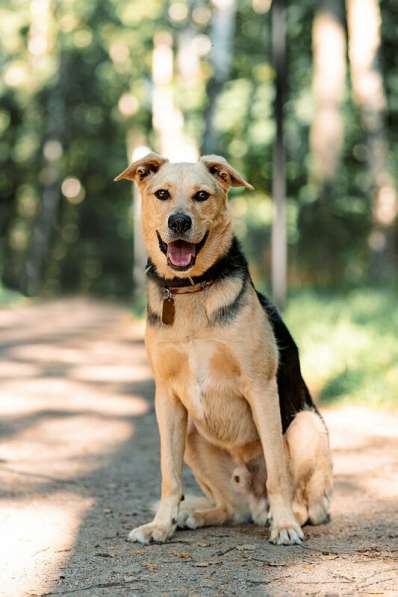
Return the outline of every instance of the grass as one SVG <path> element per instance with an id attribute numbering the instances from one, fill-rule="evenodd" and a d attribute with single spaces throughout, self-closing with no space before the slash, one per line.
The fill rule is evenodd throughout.
<path id="1" fill-rule="evenodd" d="M 363 404 L 374 407 L 384 406 L 389 408 L 398 407 L 398 316 L 397 293 L 392 290 L 379 290 L 363 288 L 332 296 L 308 291 L 302 291 L 292 296 L 284 315 L 286 321 L 300 348 L 303 373 L 315 397 L 325 404 L 337 403 L 356 404 Z"/>
<path id="2" fill-rule="evenodd" d="M 361 404 L 374 407 L 398 408 L 398 291 L 362 288 L 341 293 L 332 294 L 305 290 L 292 293 L 284 317 L 300 349 L 303 374 L 315 398 L 324 404 Z M 23 295 L 5 288 L 0 283 L 0 308 L 25 301 Z M 133 312 L 136 317 L 141 318 L 145 313 L 145 299 L 144 295 L 135 301 Z"/>
<path id="3" fill-rule="evenodd" d="M 15 291 L 7 289 L 0 283 L 0 307 L 5 306 L 10 306 L 14 304 L 22 302 L 27 299 L 23 295 Z"/>

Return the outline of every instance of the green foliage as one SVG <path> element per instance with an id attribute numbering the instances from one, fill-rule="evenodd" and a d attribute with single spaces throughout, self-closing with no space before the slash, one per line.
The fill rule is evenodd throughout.
<path id="1" fill-rule="evenodd" d="M 14 305 L 22 302 L 26 299 L 21 294 L 6 288 L 0 284 L 0 307 Z"/>
<path id="2" fill-rule="evenodd" d="M 323 404 L 344 403 L 361 403 L 375 407 L 384 406 L 397 408 L 398 400 L 398 345 L 396 339 L 396 331 L 398 327 L 398 311 L 396 307 L 397 288 L 383 291 L 367 288 L 359 288 L 343 294 L 335 294 L 306 291 L 299 292 L 293 296 L 285 315 L 288 324 L 300 349 L 303 373 L 310 386 L 313 393 Z"/>
<path id="3" fill-rule="evenodd" d="M 158 150 L 158 140 L 152 128 L 151 66 L 154 35 L 167 30 L 173 37 L 173 47 L 176 53 L 181 35 L 190 28 L 203 49 L 197 76 L 189 86 L 175 67 L 174 98 L 185 119 L 185 131 L 200 147 L 207 101 L 206 90 L 212 71 L 209 54 L 214 6 L 210 1 L 199 2 L 144 0 L 106 0 L 49 2 L 43 14 L 35 12 L 40 4 L 21 0 L 11 0 L 0 8 L 0 49 L 2 74 L 0 88 L 0 273 L 7 285 L 30 292 L 29 272 L 36 255 L 34 249 L 47 196 L 51 196 L 56 208 L 40 273 L 41 285 L 35 290 L 47 294 L 79 291 L 124 297 L 132 294 L 131 264 L 133 257 L 131 194 L 128 185 L 115 185 L 112 180 L 131 158 L 131 147 L 137 139 Z M 366 279 L 369 255 L 368 240 L 371 223 L 371 197 L 364 134 L 349 91 L 349 79 L 343 110 L 345 138 L 343 157 L 336 178 L 322 196 L 309 178 L 309 130 L 313 114 L 312 85 L 312 21 L 316 7 L 311 0 L 288 3 L 287 18 L 288 52 L 288 98 L 286 109 L 289 269 L 291 286 L 316 285 L 328 288 L 362 283 Z M 231 76 L 217 98 L 216 124 L 223 153 L 256 186 L 256 194 L 239 193 L 231 203 L 239 233 L 251 261 L 256 280 L 263 286 L 269 278 L 271 209 L 274 77 L 271 59 L 270 3 L 265 0 L 238 1 Z M 398 172 L 398 90 L 396 36 L 397 8 L 392 0 L 382 1 L 383 35 L 382 69 L 387 93 L 387 114 L 392 172 Z M 192 7 L 202 11 L 194 19 Z"/>

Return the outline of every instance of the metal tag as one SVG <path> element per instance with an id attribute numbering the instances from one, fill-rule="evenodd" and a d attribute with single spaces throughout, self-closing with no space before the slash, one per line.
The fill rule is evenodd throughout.
<path id="1" fill-rule="evenodd" d="M 167 325 L 171 325 L 174 323 L 175 315 L 175 302 L 173 297 L 171 293 L 168 289 L 165 289 L 163 301 L 162 306 L 162 323 Z"/>

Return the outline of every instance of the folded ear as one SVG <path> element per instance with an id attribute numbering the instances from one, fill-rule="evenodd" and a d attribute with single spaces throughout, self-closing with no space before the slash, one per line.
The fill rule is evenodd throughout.
<path id="1" fill-rule="evenodd" d="M 237 187 L 244 187 L 249 190 L 254 190 L 254 187 L 243 178 L 223 157 L 215 155 L 204 155 L 206 156 L 201 156 L 200 161 L 204 163 L 211 175 L 215 177 L 218 182 L 227 190 L 232 186 Z"/>
<path id="2" fill-rule="evenodd" d="M 138 184 L 142 183 L 146 179 L 158 171 L 161 166 L 168 161 L 168 160 L 155 153 L 149 153 L 144 157 L 130 164 L 127 168 L 114 178 L 114 181 L 119 181 L 125 179 L 134 181 Z"/>

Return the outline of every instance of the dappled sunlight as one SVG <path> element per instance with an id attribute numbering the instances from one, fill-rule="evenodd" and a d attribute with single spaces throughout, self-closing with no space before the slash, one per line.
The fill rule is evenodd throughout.
<path id="1" fill-rule="evenodd" d="M 4 595 L 42 594 L 43 590 L 49 590 L 59 577 L 59 571 L 65 559 L 69 557 L 83 516 L 92 505 L 95 500 L 66 491 L 58 491 L 52 495 L 51 501 L 44 497 L 39 496 L 18 501 L 12 500 L 2 500 L 0 510 L 0 527 L 1 531 L 0 554 L 1 565 L 0 570 L 0 592 Z"/>
<path id="2" fill-rule="evenodd" d="M 331 439 L 333 448 L 337 449 L 343 445 L 347 450 L 347 445 L 354 447 L 359 447 L 363 444 L 356 444 L 359 437 L 363 443 L 373 437 L 384 438 L 397 438 L 396 417 L 387 418 L 383 412 L 372 411 L 364 407 L 347 406 L 338 410 L 328 408 L 325 412 L 326 421 L 334 427 L 334 433 Z"/>
<path id="3" fill-rule="evenodd" d="M 69 371 L 69 376 L 76 379 L 92 382 L 109 382 L 126 383 L 136 381 L 142 381 L 148 379 L 148 370 L 147 366 L 128 366 L 98 365 L 96 366 L 89 366 L 75 367 Z"/>
<path id="4" fill-rule="evenodd" d="M 44 363 L 59 361 L 68 365 L 78 363 L 87 358 L 88 356 L 87 351 L 60 345 L 47 343 L 48 344 L 41 344 L 37 343 L 33 344 L 27 343 L 9 350 L 9 355 L 17 359 L 24 359 L 39 363 L 43 362 Z"/>
<path id="5" fill-rule="evenodd" d="M 357 485 L 363 499 L 381 501 L 398 500 L 398 448 L 397 427 L 398 421 L 396 415 L 387 416 L 385 412 L 372 411 L 364 407 L 345 407 L 337 409 L 328 409 L 323 411 L 328 426 L 330 430 L 330 439 L 334 462 L 334 471 L 337 489 L 341 481 Z"/>
<path id="6" fill-rule="evenodd" d="M 3 491 L 0 497 L 1 569 L 0 575 L 1 589 L 10 595 L 40 594 L 51 589 L 59 578 L 63 563 L 70 558 L 85 519 L 96 506 L 97 497 L 90 496 L 98 491 L 92 479 L 97 475 L 103 478 L 101 489 L 108 483 L 107 478 L 114 473 L 112 465 L 126 445 L 133 454 L 138 420 L 152 408 L 147 398 L 152 388 L 142 338 L 142 322 L 134 322 L 125 311 L 83 301 L 71 301 L 0 311 L 0 326 L 2 330 L 2 360 L 0 364 L 1 395 L 0 406 L 0 485 Z M 73 318 L 66 317 L 73 312 Z"/>
<path id="7" fill-rule="evenodd" d="M 30 380 L 28 384 L 25 380 L 6 383 L 2 384 L 2 397 L 0 403 L 0 416 L 27 416 L 50 408 L 59 412 L 70 413 L 89 412 L 106 414 L 112 416 L 139 416 L 144 414 L 149 410 L 148 402 L 141 397 L 134 395 L 134 388 L 126 396 L 109 390 L 102 394 L 86 385 L 54 378 L 44 379 Z"/>
<path id="8" fill-rule="evenodd" d="M 22 362 L 18 362 L 11 360 L 5 359 L 0 362 L 0 379 L 25 378 L 35 377 L 36 375 L 40 374 L 40 368 L 33 364 L 29 363 Z"/>
<path id="9" fill-rule="evenodd" d="M 64 377 L 45 377 L 45 375 L 35 379 L 7 382 L 2 385 L 2 403 L 0 410 L 7 407 L 14 398 L 23 398 L 27 400 L 44 398 L 51 399 L 51 404 L 56 404 L 53 400 L 60 400 L 64 402 L 62 409 L 74 408 L 76 403 L 75 399 L 80 406 L 84 400 L 95 400 L 94 406 L 90 403 L 86 406 L 90 410 L 96 407 L 102 407 L 102 403 L 106 409 L 109 405 L 113 410 L 113 398 L 122 396 L 119 392 L 105 386 L 101 386 L 102 392 L 101 392 L 87 384 L 76 381 L 70 380 Z M 140 401 L 134 402 L 133 398 L 131 409 L 135 414 L 137 406 L 140 411 Z M 129 394 L 134 395 L 134 389 L 132 388 Z M 124 409 L 129 409 L 127 402 Z M 28 401 L 26 405 L 30 409 Z M 34 402 L 32 402 L 32 408 L 34 408 Z M 115 405 L 121 404 L 116 401 Z"/>
<path id="10" fill-rule="evenodd" d="M 86 332 L 89 339 L 90 331 L 94 331 L 99 326 L 105 334 L 109 329 L 110 324 L 115 323 L 115 312 L 118 312 L 120 316 L 117 321 L 117 325 L 124 328 L 128 334 L 133 334 L 140 328 L 140 324 L 133 323 L 132 319 L 121 308 L 120 310 L 105 303 L 101 305 L 101 314 L 94 307 L 95 303 L 87 299 L 62 299 L 56 302 L 43 303 L 4 310 L 0 310 L 0 328 L 2 328 L 2 342 L 14 342 L 19 339 L 30 340 L 39 338 L 46 339 L 62 334 L 73 337 L 77 330 L 81 333 Z"/>
<path id="11" fill-rule="evenodd" d="M 102 457 L 111 458 L 112 452 L 118 448 L 122 443 L 131 439 L 134 434 L 134 427 L 132 423 L 125 420 L 114 420 L 108 416 L 76 414 L 68 417 L 53 414 L 49 411 L 41 411 L 38 415 L 38 420 L 33 419 L 31 424 L 27 423 L 26 427 L 15 433 L 5 442 L 0 451 L 0 458 L 4 462 L 7 470 L 12 469 L 15 474 L 22 473 L 33 473 L 39 469 L 47 475 L 59 479 L 68 479 L 72 476 L 80 475 L 104 464 Z M 38 478 L 30 478 L 29 483 L 42 481 Z M 0 463 L 0 477 L 2 468 Z"/>
<path id="12" fill-rule="evenodd" d="M 375 471 L 374 475 L 364 480 L 362 483 L 364 489 L 372 498 L 379 500 L 398 500 L 398 476 L 397 472 L 398 462 L 398 458 L 394 465 L 384 467 Z"/>

